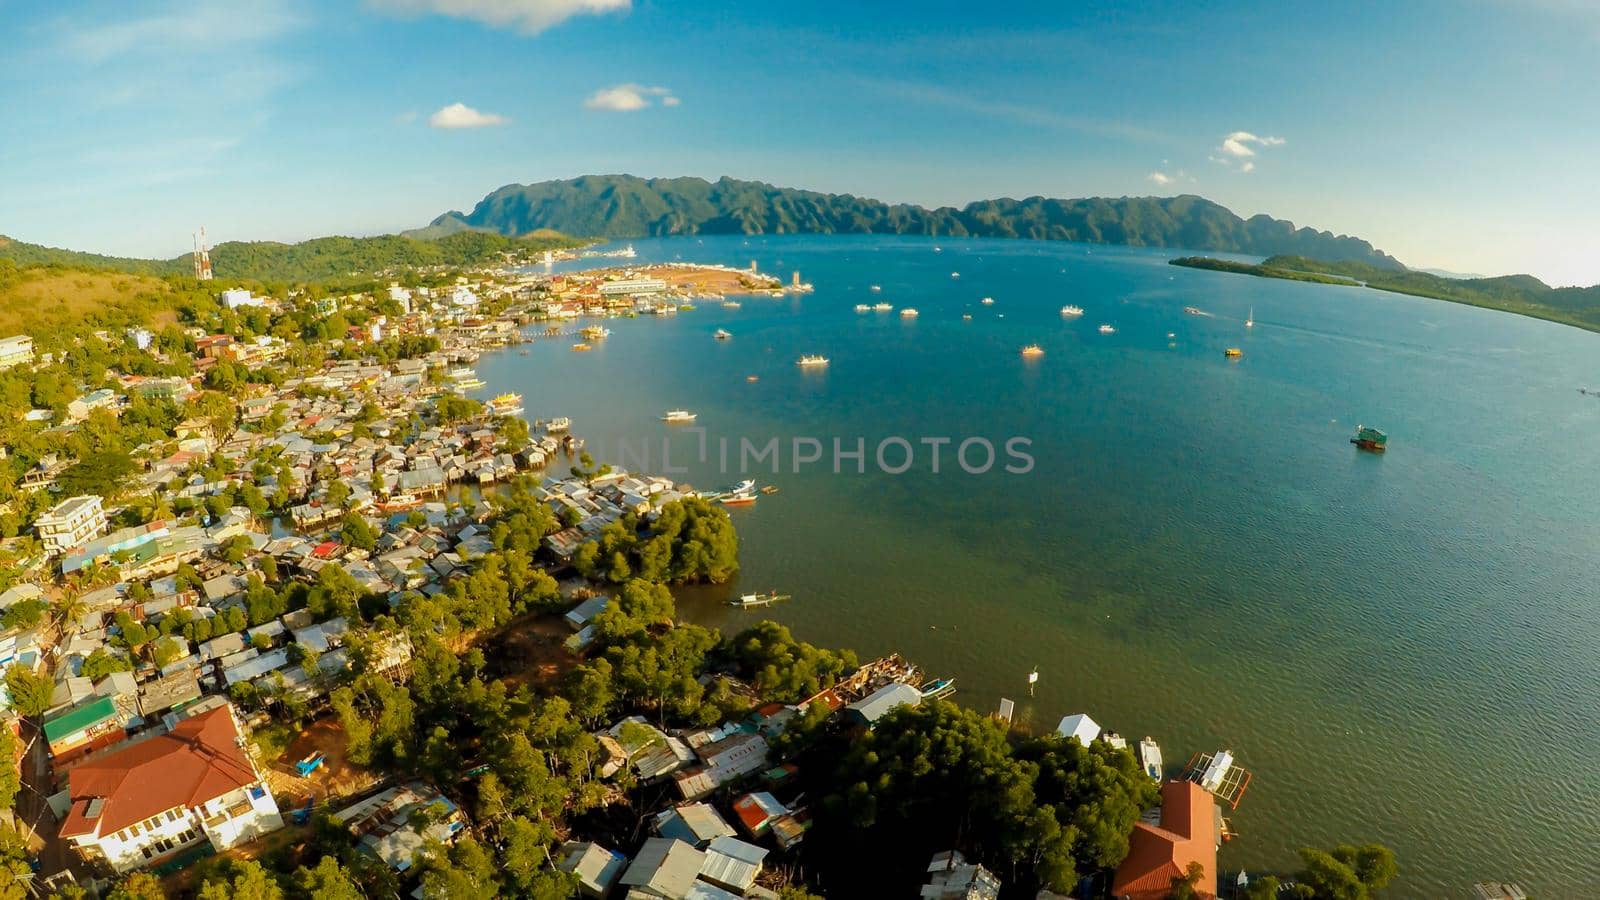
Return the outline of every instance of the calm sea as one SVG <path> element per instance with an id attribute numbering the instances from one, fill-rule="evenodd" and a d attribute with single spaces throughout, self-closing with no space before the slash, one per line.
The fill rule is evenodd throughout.
<path id="1" fill-rule="evenodd" d="M 481 361 L 488 392 L 523 392 L 530 419 L 569 415 L 598 457 L 689 469 L 678 478 L 711 488 L 749 477 L 782 490 L 734 513 L 742 536 L 742 579 L 724 589 L 683 592 L 685 617 L 730 631 L 769 615 L 815 643 L 855 647 L 863 656 L 898 651 L 958 682 L 957 700 L 987 711 L 1009 696 L 1026 726 L 1049 730 L 1062 715 L 1083 711 L 1133 741 L 1153 735 L 1173 771 L 1198 752 L 1228 748 L 1255 777 L 1231 821 L 1240 836 L 1222 850 L 1224 868 L 1289 868 L 1298 846 L 1379 840 L 1397 850 L 1404 874 L 1391 896 L 1460 897 L 1473 880 L 1516 880 L 1541 897 L 1600 896 L 1600 523 L 1600 400 L 1577 389 L 1600 386 L 1600 336 L 1512 315 L 1364 290 L 1287 283 L 1169 267 L 1172 252 L 1052 243 L 865 237 L 729 237 L 635 242 L 642 260 L 717 262 L 804 276 L 816 293 L 781 299 L 745 297 L 739 310 L 708 301 L 674 317 L 609 321 L 614 334 L 586 355 L 555 339 Z M 963 471 L 954 449 L 966 437 L 992 441 L 999 459 L 985 475 Z M 726 607 L 727 594 L 775 587 L 795 600 L 756 614 Z M 888 437 L 905 437 L 916 453 L 903 475 L 880 471 L 873 450 Z M 738 471 L 741 438 L 760 448 L 777 437 L 781 470 Z M 1358 453 L 1348 441 L 1358 423 L 1388 430 L 1388 455 Z M 1031 472 L 1006 474 L 1005 439 L 1030 438 Z M 672 408 L 695 411 L 709 452 L 699 460 L 699 435 L 658 422 Z M 865 443 L 867 472 L 832 471 L 833 439 L 847 452 Z M 793 472 L 793 439 L 816 438 L 824 457 Z M 794 362 L 805 352 L 829 356 L 825 371 L 802 371 Z M 937 475 L 924 438 L 948 438 Z M 855 304 L 894 303 L 895 313 L 856 313 Z M 885 460 L 898 469 L 905 449 L 891 444 Z M 1058 314 L 1068 302 L 1087 310 L 1078 320 Z M 1033 342 L 1046 353 L 1025 361 L 1018 350 Z"/>

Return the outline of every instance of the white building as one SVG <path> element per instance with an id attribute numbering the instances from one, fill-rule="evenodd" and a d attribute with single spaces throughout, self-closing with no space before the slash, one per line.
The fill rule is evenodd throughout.
<path id="1" fill-rule="evenodd" d="M 79 495 L 63 501 L 37 519 L 34 525 L 48 554 L 60 554 L 82 545 L 102 533 L 108 525 L 100 496 L 90 495 Z"/>
<path id="2" fill-rule="evenodd" d="M 450 301 L 452 305 L 466 308 L 475 307 L 480 303 L 480 298 L 469 288 L 465 286 L 457 286 L 452 292 Z"/>
<path id="3" fill-rule="evenodd" d="M 179 722 L 170 732 L 134 741 L 101 757 L 80 763 L 69 772 L 70 807 L 59 834 L 88 861 L 104 861 L 119 873 L 151 865 L 208 841 L 219 852 L 283 827 L 283 820 L 270 791 L 243 747 L 245 742 L 231 706 L 226 704 Z"/>
<path id="4" fill-rule="evenodd" d="M 32 362 L 34 356 L 33 339 L 26 334 L 0 339 L 0 370 L 8 369 L 20 365 Z"/>
<path id="5" fill-rule="evenodd" d="M 600 284 L 599 293 L 603 296 L 617 296 L 650 294 L 664 292 L 668 287 L 664 280 L 652 278 L 636 278 L 610 281 Z"/>
<path id="6" fill-rule="evenodd" d="M 1065 738 L 1077 738 L 1081 745 L 1087 747 L 1100 736 L 1102 729 L 1091 717 L 1084 713 L 1078 713 L 1063 718 L 1058 725 L 1057 734 Z"/>
<path id="7" fill-rule="evenodd" d="M 248 306 L 264 306 L 265 302 L 264 298 L 254 297 L 249 290 L 238 288 L 223 291 L 221 297 L 222 301 L 230 310 Z"/>

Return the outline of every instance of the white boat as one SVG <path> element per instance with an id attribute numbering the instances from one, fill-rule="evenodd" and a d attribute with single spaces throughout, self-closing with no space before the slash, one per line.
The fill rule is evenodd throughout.
<path id="1" fill-rule="evenodd" d="M 728 493 L 735 494 L 739 494 L 748 493 L 754 489 L 756 485 L 755 481 L 751 480 L 744 480 L 730 488 Z"/>
<path id="2" fill-rule="evenodd" d="M 982 298 L 981 303 L 984 305 L 993 305 L 995 301 L 992 297 L 987 297 Z"/>
<path id="3" fill-rule="evenodd" d="M 729 301 L 723 301 L 721 305 L 727 309 L 738 309 L 742 308 L 742 304 L 738 301 L 727 300 Z"/>
<path id="4" fill-rule="evenodd" d="M 548 433 L 554 433 L 565 432 L 569 430 L 571 426 L 571 420 L 567 417 L 558 417 L 551 420 L 546 424 L 545 428 Z"/>
<path id="5" fill-rule="evenodd" d="M 1146 736 L 1138 745 L 1138 758 L 1141 768 L 1147 776 L 1158 783 L 1162 780 L 1163 772 L 1163 763 L 1161 751 L 1158 744 L 1150 736 Z"/>
<path id="6" fill-rule="evenodd" d="M 697 417 L 696 414 L 686 410 L 679 409 L 666 412 L 661 418 L 662 421 L 670 424 L 675 423 L 685 423 L 694 421 Z"/>
<path id="7" fill-rule="evenodd" d="M 714 332 L 714 338 L 721 340 L 725 340 L 732 337 L 732 333 L 720 328 Z"/>
<path id="8" fill-rule="evenodd" d="M 1066 305 L 1061 308 L 1060 314 L 1065 317 L 1078 317 L 1084 315 L 1084 310 L 1080 307 L 1073 305 Z"/>
<path id="9" fill-rule="evenodd" d="M 789 599 L 789 595 L 783 595 L 772 591 L 765 593 L 749 593 L 728 601 L 730 605 L 742 608 L 752 608 L 766 606 L 773 603 Z"/>
<path id="10" fill-rule="evenodd" d="M 1099 326 L 1099 332 L 1103 334 L 1113 334 L 1116 330 L 1111 324 L 1103 324 Z"/>
<path id="11" fill-rule="evenodd" d="M 867 304 L 857 304 L 854 308 L 855 312 L 860 313 L 866 313 L 871 311 L 872 307 Z"/>
<path id="12" fill-rule="evenodd" d="M 800 357 L 797 364 L 803 367 L 818 367 L 828 365 L 829 359 L 824 356 L 813 354 L 807 354 Z"/>
<path id="13" fill-rule="evenodd" d="M 1248 316 L 1247 320 L 1245 322 L 1245 327 L 1250 328 L 1254 326 L 1253 313 L 1253 307 L 1251 307 Z"/>
<path id="14" fill-rule="evenodd" d="M 881 292 L 882 289 L 880 285 L 874 284 L 869 287 L 869 290 L 874 293 Z"/>
<path id="15" fill-rule="evenodd" d="M 1233 758 L 1230 750 L 1222 750 L 1215 756 L 1202 774 L 1198 783 L 1208 791 L 1214 792 L 1222 786 L 1227 775 L 1233 764 Z"/>
<path id="16" fill-rule="evenodd" d="M 884 312 L 890 311 L 894 308 L 891 303 L 881 302 L 874 305 L 873 308 L 875 311 Z"/>
<path id="17" fill-rule="evenodd" d="M 584 337 L 591 339 L 603 339 L 610 336 L 611 332 L 610 330 L 602 326 L 595 325 L 582 328 L 580 332 Z"/>
<path id="18" fill-rule="evenodd" d="M 919 314 L 918 310 L 911 308 L 906 308 L 899 311 L 902 318 L 916 318 Z"/>
<path id="19" fill-rule="evenodd" d="M 959 279 L 961 276 L 959 272 L 952 272 L 949 276 L 953 279 Z"/>

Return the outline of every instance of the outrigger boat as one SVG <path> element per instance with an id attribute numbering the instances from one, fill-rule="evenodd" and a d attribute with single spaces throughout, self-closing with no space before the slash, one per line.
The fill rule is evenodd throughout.
<path id="1" fill-rule="evenodd" d="M 921 689 L 921 696 L 923 700 L 941 699 L 954 694 L 956 690 L 954 678 L 942 678 L 929 683 L 927 687 Z"/>
<path id="2" fill-rule="evenodd" d="M 692 422 L 697 418 L 697 414 L 686 410 L 679 409 L 667 411 L 661 418 L 661 421 L 671 424 Z"/>
<path id="3" fill-rule="evenodd" d="M 769 592 L 744 594 L 736 598 L 732 598 L 728 601 L 729 605 L 741 608 L 752 608 L 763 607 L 778 602 L 791 599 L 790 595 L 780 594 L 774 590 Z"/>

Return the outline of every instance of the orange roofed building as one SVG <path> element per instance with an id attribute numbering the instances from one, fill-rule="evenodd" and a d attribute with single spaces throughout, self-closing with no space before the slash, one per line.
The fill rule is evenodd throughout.
<path id="1" fill-rule="evenodd" d="M 155 863 L 208 841 L 219 851 L 283 827 L 283 820 L 270 791 L 244 749 L 244 740 L 231 706 L 225 705 L 179 722 L 170 732 L 140 740 L 79 764 L 69 772 L 70 807 L 59 834 L 89 862 L 103 861 L 120 873 Z"/>
<path id="2" fill-rule="evenodd" d="M 1130 837 L 1129 853 L 1117 870 L 1113 880 L 1112 895 L 1121 900 L 1162 900 L 1170 894 L 1175 879 L 1184 879 L 1191 863 L 1198 862 L 1205 870 L 1195 888 L 1200 897 L 1213 898 L 1217 896 L 1216 852 L 1219 844 L 1219 829 L 1217 809 L 1213 796 L 1192 781 L 1169 781 L 1161 790 L 1163 800 L 1159 826 L 1143 822 L 1137 823 Z"/>

